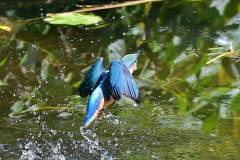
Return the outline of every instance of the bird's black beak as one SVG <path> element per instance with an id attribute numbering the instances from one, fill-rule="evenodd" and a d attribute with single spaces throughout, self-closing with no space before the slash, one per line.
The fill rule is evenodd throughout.
<path id="1" fill-rule="evenodd" d="M 141 44 L 137 49 L 137 57 L 142 53 L 144 49 L 148 47 L 148 44 L 145 42 Z"/>

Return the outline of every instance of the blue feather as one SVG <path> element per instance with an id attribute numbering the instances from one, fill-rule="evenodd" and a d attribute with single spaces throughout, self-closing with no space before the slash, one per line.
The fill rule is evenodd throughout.
<path id="1" fill-rule="evenodd" d="M 138 88 L 136 83 L 133 77 L 129 71 L 129 70 L 125 64 L 119 61 L 113 61 L 110 66 L 109 73 L 109 78 L 110 90 L 114 99 L 117 100 L 121 99 L 121 95 L 124 95 L 136 101 L 137 102 L 139 102 L 139 98 L 140 96 Z"/>
<path id="2" fill-rule="evenodd" d="M 96 88 L 92 93 L 88 100 L 87 107 L 85 115 L 84 120 L 83 122 L 85 127 L 89 126 L 93 120 L 97 117 L 99 110 L 101 106 L 101 101 L 103 100 L 104 96 L 103 97 L 103 92 L 100 86 Z"/>
<path id="3" fill-rule="evenodd" d="M 80 86 L 79 91 L 79 93 L 81 97 L 85 97 L 91 94 L 96 87 L 98 86 L 97 84 L 102 73 L 106 71 L 105 70 L 103 63 L 103 58 L 98 58 L 95 63 L 94 63 L 90 69 L 86 74 L 82 83 Z"/>

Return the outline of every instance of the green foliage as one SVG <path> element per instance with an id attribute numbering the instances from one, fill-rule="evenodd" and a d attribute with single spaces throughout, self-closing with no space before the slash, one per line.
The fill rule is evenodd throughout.
<path id="1" fill-rule="evenodd" d="M 72 113 L 66 112 L 61 112 L 58 116 L 59 118 L 63 118 L 64 119 L 68 118 L 72 116 Z"/>
<path id="2" fill-rule="evenodd" d="M 216 129 L 217 121 L 218 117 L 216 113 L 214 113 L 205 119 L 203 125 L 204 123 L 203 128 L 204 130 L 208 132 L 212 132 L 211 131 Z"/>
<path id="3" fill-rule="evenodd" d="M 47 80 L 49 67 L 49 61 L 47 57 L 43 59 L 41 65 L 41 67 L 40 76 L 42 80 Z"/>
<path id="4" fill-rule="evenodd" d="M 22 59 L 20 63 L 21 66 L 25 67 L 27 71 L 35 72 L 33 71 L 35 71 L 35 67 L 36 63 L 38 50 L 35 45 L 32 45 L 31 47 L 30 45 L 26 53 Z"/>
<path id="5" fill-rule="evenodd" d="M 240 94 L 235 95 L 232 99 L 232 100 L 230 104 L 230 108 L 233 113 L 238 112 L 236 113 L 240 113 Z"/>
<path id="6" fill-rule="evenodd" d="M 12 105 L 10 109 L 11 111 L 12 112 L 8 115 L 11 117 L 14 118 L 21 118 L 23 116 L 25 108 L 25 104 L 23 100 L 18 100 L 20 101 L 17 101 Z"/>
<path id="7" fill-rule="evenodd" d="M 7 56 L 3 58 L 0 63 L 0 67 L 4 66 L 7 62 L 9 57 Z"/>
<path id="8" fill-rule="evenodd" d="M 48 17 L 43 20 L 51 24 L 60 25 L 89 25 L 96 24 L 104 20 L 99 16 L 93 15 L 95 14 L 91 14 L 73 13 L 59 13 L 55 14 L 52 14 L 48 15 Z"/>

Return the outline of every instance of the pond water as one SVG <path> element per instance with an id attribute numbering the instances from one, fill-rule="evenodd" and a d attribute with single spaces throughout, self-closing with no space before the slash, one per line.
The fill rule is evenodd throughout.
<path id="1" fill-rule="evenodd" d="M 171 2 L 167 1 L 94 12 L 103 18 L 104 22 L 97 26 L 78 26 L 52 25 L 45 23 L 41 17 L 50 12 L 61 12 L 72 9 L 77 5 L 75 1 L 61 5 L 53 1 L 47 3 L 42 1 L 30 2 L 8 3 L 4 1 L 0 3 L 0 120 L 0 159 L 162 159 L 190 159 L 218 159 L 229 160 L 240 159 L 240 83 L 239 46 L 240 21 L 239 4 L 232 2 L 221 3 L 217 1 L 209 2 Z M 87 100 L 78 96 L 78 88 L 85 73 L 98 56 L 104 57 L 105 66 L 109 66 L 111 61 L 135 50 L 145 40 L 149 46 L 140 57 L 138 61 L 138 69 L 134 74 L 141 93 L 141 102 L 138 106 L 126 98 L 106 108 L 102 121 L 95 121 L 91 127 L 87 129 L 81 127 Z M 8 26 L 12 30 L 1 29 L 1 25 Z"/>

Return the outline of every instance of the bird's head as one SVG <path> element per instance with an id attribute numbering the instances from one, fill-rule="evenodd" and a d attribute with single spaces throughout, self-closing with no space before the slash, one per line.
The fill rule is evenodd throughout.
<path id="1" fill-rule="evenodd" d="M 124 56 L 121 60 L 129 69 L 131 73 L 137 69 L 136 63 L 137 65 L 137 59 L 138 57 L 143 51 L 147 46 L 147 43 L 144 43 L 140 45 L 135 53 L 131 54 L 128 54 Z"/>
<path id="2" fill-rule="evenodd" d="M 134 63 L 138 62 L 137 61 L 138 54 L 129 54 L 125 55 L 121 60 L 129 69 Z"/>

